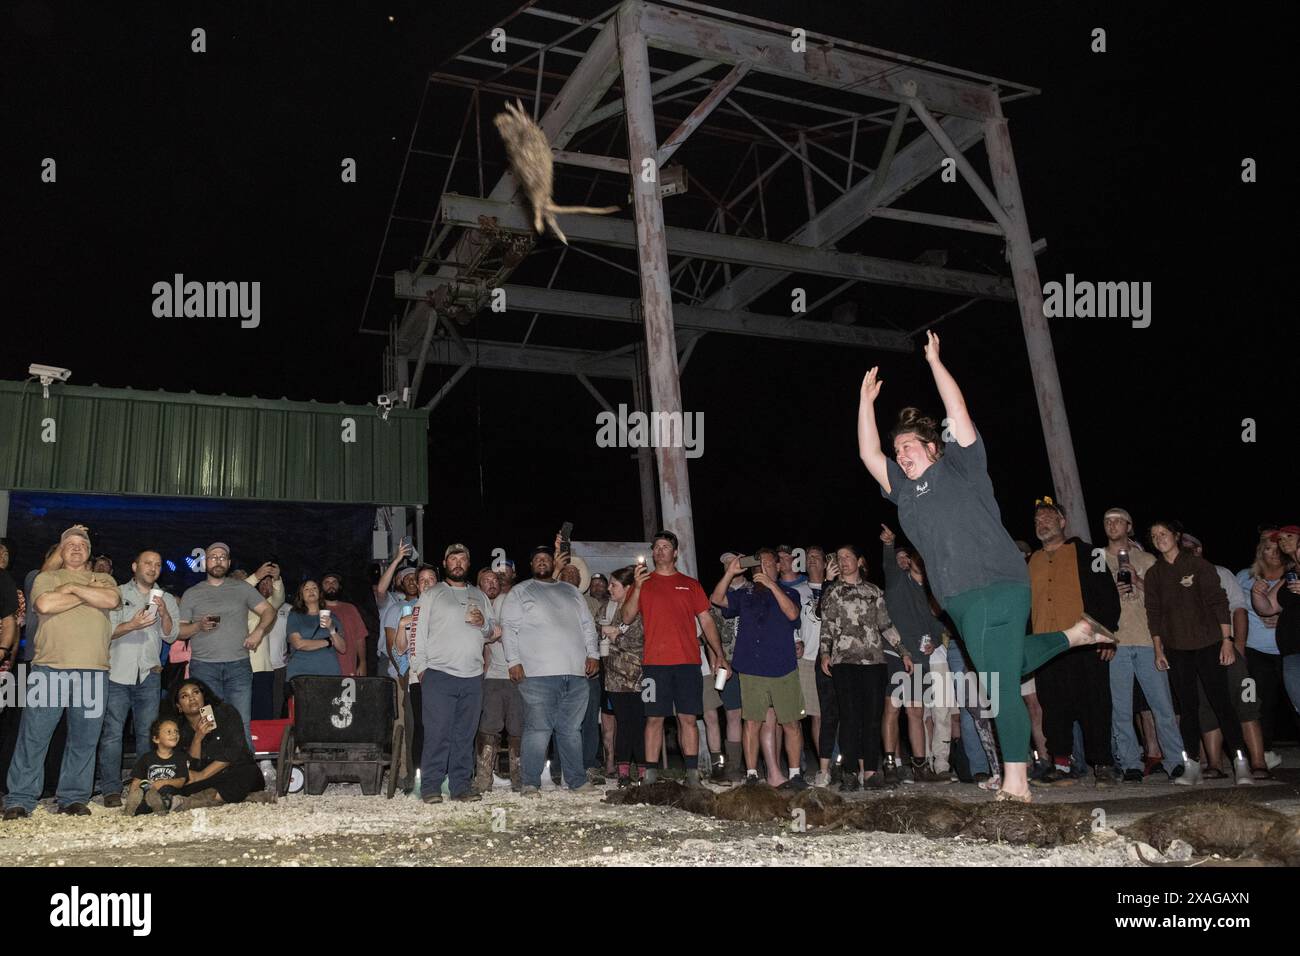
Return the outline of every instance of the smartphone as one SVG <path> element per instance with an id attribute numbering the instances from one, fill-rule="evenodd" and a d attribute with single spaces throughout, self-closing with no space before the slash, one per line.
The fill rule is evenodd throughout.
<path id="1" fill-rule="evenodd" d="M 761 559 L 755 555 L 741 556 L 739 565 L 741 569 L 749 569 L 761 566 Z"/>
<path id="2" fill-rule="evenodd" d="M 206 615 L 205 619 L 210 621 L 215 624 L 219 624 L 221 620 L 221 615 Z"/>
<path id="3" fill-rule="evenodd" d="M 571 548 L 571 537 L 573 529 L 573 523 L 570 521 L 565 521 L 561 527 L 560 532 L 561 543 L 560 548 L 562 552 L 570 552 Z"/>
<path id="4" fill-rule="evenodd" d="M 636 559 L 637 565 L 642 566 L 646 566 L 646 557 L 643 555 L 638 555 Z"/>
<path id="5" fill-rule="evenodd" d="M 205 705 L 200 709 L 201 716 L 205 721 L 209 721 L 215 724 L 215 720 L 213 708 L 211 705 Z"/>

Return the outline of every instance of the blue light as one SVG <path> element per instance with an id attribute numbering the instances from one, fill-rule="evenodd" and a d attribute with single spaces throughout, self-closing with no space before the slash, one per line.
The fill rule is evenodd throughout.
<path id="1" fill-rule="evenodd" d="M 167 568 L 170 572 L 176 572 L 176 566 L 174 562 L 168 559 L 165 563 Z"/>

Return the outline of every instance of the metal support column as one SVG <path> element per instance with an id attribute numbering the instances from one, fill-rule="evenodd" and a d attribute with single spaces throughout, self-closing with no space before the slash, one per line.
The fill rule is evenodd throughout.
<path id="1" fill-rule="evenodd" d="M 640 172 L 643 158 L 658 155 L 652 99 L 648 50 L 639 23 L 641 7 L 629 4 L 621 8 L 617 17 L 618 43 L 623 73 L 630 166 L 638 248 L 642 310 L 646 333 L 648 373 L 652 411 L 672 415 L 682 411 L 664 219 L 657 175 L 654 182 L 643 182 Z M 660 498 L 665 526 L 679 537 L 679 567 L 686 575 L 697 576 L 693 521 L 687 464 L 684 447 L 655 448 L 660 477 Z"/>
<path id="2" fill-rule="evenodd" d="M 1000 114 L 986 121 L 984 138 L 997 199 L 1007 218 L 1007 242 L 1025 338 L 1056 497 L 1064 509 L 1071 533 L 1090 539 L 1086 508 L 1049 329 L 1043 311 L 1043 297 L 1007 124 Z"/>

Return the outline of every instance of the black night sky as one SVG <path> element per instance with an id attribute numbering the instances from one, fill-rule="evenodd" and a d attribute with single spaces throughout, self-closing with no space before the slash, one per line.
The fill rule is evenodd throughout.
<path id="1" fill-rule="evenodd" d="M 21 380 L 32 361 L 73 369 L 72 383 L 368 403 L 381 391 L 382 337 L 357 332 L 426 74 L 513 9 L 516 3 L 67 3 L 19 1 L 0 14 L 4 313 L 0 328 L 0 379 Z M 1239 7 L 1208 12 L 1188 3 L 942 2 L 715 2 L 723 7 L 1031 84 L 1044 92 L 1006 107 L 1032 233 L 1049 241 L 1038 263 L 1042 280 L 1151 281 L 1153 318 L 1146 330 L 1117 319 L 1054 319 L 1051 326 L 1094 537 L 1104 508 L 1120 503 L 1143 525 L 1161 514 L 1180 518 L 1207 543 L 1207 558 L 1239 569 L 1249 562 L 1259 523 L 1300 520 L 1286 484 L 1298 335 L 1286 277 L 1295 267 L 1274 223 L 1294 210 L 1292 156 L 1282 148 L 1291 35 L 1267 15 Z M 882 417 L 909 403 L 941 411 L 921 355 L 875 354 L 712 334 L 700 343 L 683 378 L 684 407 L 706 412 L 705 455 L 690 465 L 702 578 L 713 581 L 719 551 L 778 541 L 875 544 L 879 522 L 895 519 L 858 460 L 854 432 L 858 385 L 866 366 L 883 367 Z M 474 370 L 431 418 L 429 549 L 451 540 L 518 551 L 573 519 L 576 539 L 635 539 L 641 530 L 636 472 L 628 452 L 594 447 L 596 403 L 573 378 Z M 1032 539 L 1032 499 L 1052 490 L 1018 315 L 1013 305 L 983 302 L 938 325 L 944 354 L 988 443 L 993 480 L 1012 536 Z M 244 331 L 236 320 L 154 319 L 151 286 L 179 272 L 201 280 L 261 280 L 262 326 Z M 886 297 L 885 318 L 910 331 L 938 316 L 933 300 Z M 462 113 L 435 105 L 423 121 L 423 139 L 450 150 Z M 550 319 L 549 343 L 585 346 L 593 325 Z M 693 165 L 689 145 L 679 157 L 704 183 L 720 188 L 730 171 Z M 377 330 L 402 304 L 378 298 L 365 321 Z M 609 5 L 555 0 L 553 9 L 588 16 Z M 190 29 L 207 29 L 207 53 L 190 53 Z M 340 182 L 341 158 L 357 159 L 358 183 Z M 1259 183 L 1241 183 L 1242 158 L 1257 159 Z M 453 370 L 430 366 L 424 400 Z M 42 158 L 57 159 L 57 184 L 40 182 Z M 1090 31 L 1106 28 L 1108 52 L 1090 53 Z M 1244 418 L 1256 420 L 1257 442 L 1241 441 Z M 484 314 L 465 333 L 493 337 Z M 935 247 L 969 241 L 955 232 L 935 237 Z M 995 245 L 985 269 L 1008 272 Z M 492 132 L 483 145 L 498 162 L 503 149 Z M 870 313 L 875 287 L 858 287 Z M 803 188 L 790 167 L 783 188 Z"/>

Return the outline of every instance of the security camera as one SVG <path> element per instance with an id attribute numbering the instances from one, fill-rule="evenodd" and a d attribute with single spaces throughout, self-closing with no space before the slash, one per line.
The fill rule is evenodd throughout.
<path id="1" fill-rule="evenodd" d="M 64 382 L 69 380 L 72 373 L 68 369 L 37 364 L 32 364 L 29 368 L 29 375 L 40 378 L 46 385 L 56 380 Z"/>
<path id="2" fill-rule="evenodd" d="M 29 375 L 39 379 L 42 386 L 44 399 L 49 399 L 49 387 L 55 380 L 66 382 L 71 377 L 71 371 L 67 369 L 37 364 L 32 364 L 29 368 Z"/>
<path id="3" fill-rule="evenodd" d="M 392 407 L 393 403 L 392 399 L 388 393 L 377 395 L 376 402 L 381 409 L 387 409 Z"/>

